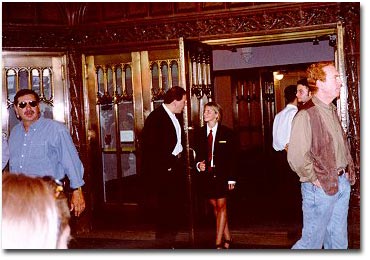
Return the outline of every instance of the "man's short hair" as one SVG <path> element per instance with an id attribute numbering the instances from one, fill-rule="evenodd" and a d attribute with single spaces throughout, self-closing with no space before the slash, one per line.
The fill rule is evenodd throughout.
<path id="1" fill-rule="evenodd" d="M 38 94 L 33 90 L 29 89 L 22 89 L 18 91 L 14 97 L 14 101 L 13 102 L 15 106 L 16 104 L 17 106 L 19 97 L 21 97 L 27 95 L 32 95 L 34 96 L 37 103 L 41 102 L 40 101 L 40 98 Z"/>
<path id="2" fill-rule="evenodd" d="M 178 86 L 173 86 L 175 87 L 170 88 L 166 93 L 164 97 L 164 102 L 165 104 L 169 104 L 173 102 L 175 100 L 180 101 L 186 93 L 186 91 L 182 88 Z"/>
<path id="3" fill-rule="evenodd" d="M 296 89 L 296 85 L 291 85 L 287 86 L 284 90 L 284 96 L 287 104 L 288 104 L 294 101 L 296 97 L 297 90 Z"/>
<path id="4" fill-rule="evenodd" d="M 319 62 L 311 64 L 307 69 L 307 79 L 309 86 L 309 92 L 310 90 L 312 94 L 314 94 L 318 91 L 318 87 L 316 85 L 317 80 L 324 81 L 326 80 L 326 73 L 323 69 L 324 67 L 331 66 L 335 66 L 334 62 L 332 61 L 321 61 L 323 62 Z"/>
<path id="5" fill-rule="evenodd" d="M 308 88 L 309 85 L 308 84 L 307 78 L 303 78 L 297 81 L 297 85 L 300 85 L 298 84 L 306 86 Z"/>

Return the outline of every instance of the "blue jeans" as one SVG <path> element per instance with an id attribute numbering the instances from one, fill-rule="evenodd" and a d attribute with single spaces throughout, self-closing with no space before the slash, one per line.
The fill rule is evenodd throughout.
<path id="1" fill-rule="evenodd" d="M 330 196 L 326 194 L 323 189 L 315 186 L 311 182 L 306 182 L 301 184 L 303 218 L 303 224 L 302 237 L 293 245 L 292 249 L 322 249 L 323 245 L 325 249 L 347 249 L 348 247 L 347 220 L 350 195 L 350 185 L 344 174 L 338 177 L 339 186 L 338 191 L 335 195 Z"/>

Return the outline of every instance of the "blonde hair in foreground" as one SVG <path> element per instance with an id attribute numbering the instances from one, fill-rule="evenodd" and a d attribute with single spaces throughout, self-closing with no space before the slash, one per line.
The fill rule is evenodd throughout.
<path id="1" fill-rule="evenodd" d="M 45 249 L 66 248 L 66 246 L 58 246 L 58 241 L 60 221 L 59 217 L 60 213 L 56 200 L 55 192 L 53 192 L 48 183 L 38 177 L 34 178 L 19 174 L 4 173 L 2 179 L 2 249 Z"/>

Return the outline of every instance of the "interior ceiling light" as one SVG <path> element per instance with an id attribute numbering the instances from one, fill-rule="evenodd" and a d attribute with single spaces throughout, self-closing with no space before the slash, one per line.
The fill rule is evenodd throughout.
<path id="1" fill-rule="evenodd" d="M 284 75 L 282 72 L 278 71 L 274 72 L 273 73 L 275 79 L 280 81 L 281 80 L 283 79 Z"/>

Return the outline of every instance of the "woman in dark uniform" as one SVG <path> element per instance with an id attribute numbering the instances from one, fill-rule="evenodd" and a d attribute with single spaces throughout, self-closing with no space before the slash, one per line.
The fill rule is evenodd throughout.
<path id="1" fill-rule="evenodd" d="M 205 125 L 199 129 L 195 136 L 196 154 L 196 167 L 203 181 L 201 188 L 203 193 L 213 207 L 216 220 L 216 239 L 215 243 L 217 249 L 229 248 L 231 243 L 231 237 L 228 225 L 227 212 L 227 202 L 226 198 L 229 190 L 233 190 L 235 186 L 235 182 L 232 177 L 235 165 L 234 161 L 235 157 L 234 141 L 232 130 L 221 124 L 222 112 L 220 105 L 214 102 L 210 102 L 204 105 L 204 119 Z"/>

